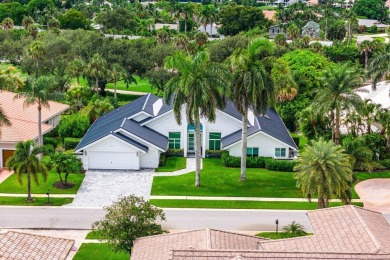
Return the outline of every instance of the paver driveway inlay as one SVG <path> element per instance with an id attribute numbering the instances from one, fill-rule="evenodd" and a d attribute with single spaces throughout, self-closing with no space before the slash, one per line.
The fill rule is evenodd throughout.
<path id="1" fill-rule="evenodd" d="M 380 212 L 384 214 L 390 214 L 390 179 L 370 179 L 361 182 L 356 185 L 355 189 L 357 193 L 363 202 L 364 204 L 364 208 Z"/>
<path id="2" fill-rule="evenodd" d="M 78 192 L 73 202 L 66 206 L 71 207 L 103 207 L 111 204 L 121 196 L 127 196 L 132 194 L 144 197 L 144 199 L 149 200 L 152 184 L 153 176 L 152 178 L 153 170 L 129 171 L 99 171 L 88 171 Z"/>

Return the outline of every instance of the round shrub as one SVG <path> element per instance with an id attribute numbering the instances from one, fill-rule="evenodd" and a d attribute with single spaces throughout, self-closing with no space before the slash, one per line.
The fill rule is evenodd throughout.
<path id="1" fill-rule="evenodd" d="M 59 135 L 63 138 L 69 137 L 74 138 L 79 138 L 83 137 L 85 133 L 86 133 L 90 125 L 90 121 L 89 121 L 88 117 L 80 114 L 75 114 L 63 118 L 60 123 L 58 131 Z"/>

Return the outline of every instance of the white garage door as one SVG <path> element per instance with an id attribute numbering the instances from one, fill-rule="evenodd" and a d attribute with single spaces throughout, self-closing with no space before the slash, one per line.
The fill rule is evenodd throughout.
<path id="1" fill-rule="evenodd" d="M 88 151 L 88 168 L 91 169 L 124 170 L 140 170 L 139 162 L 139 158 L 136 152 L 106 152 Z"/>

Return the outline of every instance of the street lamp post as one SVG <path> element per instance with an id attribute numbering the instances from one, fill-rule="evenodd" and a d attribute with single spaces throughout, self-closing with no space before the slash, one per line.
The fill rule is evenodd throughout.
<path id="1" fill-rule="evenodd" d="M 47 204 L 50 204 L 50 190 L 48 189 L 46 193 L 48 201 L 47 200 Z"/>
<path id="2" fill-rule="evenodd" d="M 275 221 L 276 227 L 276 233 L 278 233 L 278 226 L 279 222 L 277 218 Z"/>

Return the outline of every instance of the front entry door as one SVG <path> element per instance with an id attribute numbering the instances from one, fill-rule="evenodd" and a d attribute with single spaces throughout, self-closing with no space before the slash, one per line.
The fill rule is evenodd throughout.
<path id="1" fill-rule="evenodd" d="M 195 133 L 188 133 L 188 152 L 191 153 L 195 152 Z"/>

